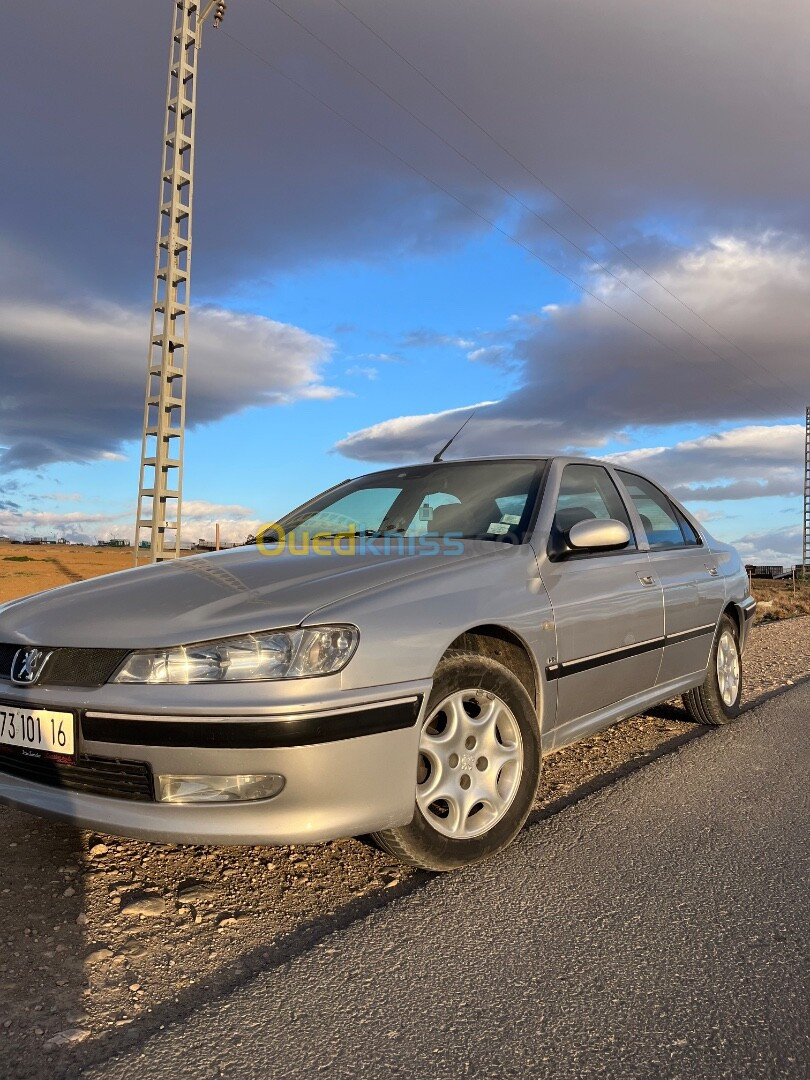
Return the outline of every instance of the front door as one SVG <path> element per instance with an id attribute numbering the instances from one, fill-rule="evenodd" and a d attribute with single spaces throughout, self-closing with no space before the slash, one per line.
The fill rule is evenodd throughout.
<path id="1" fill-rule="evenodd" d="M 543 561 L 542 574 L 553 610 L 558 654 L 546 669 L 547 679 L 557 687 L 557 722 L 552 746 L 560 746 L 574 740 L 590 725 L 591 715 L 655 686 L 661 661 L 664 623 L 662 588 L 651 571 L 648 553 L 639 551 L 627 510 L 609 471 L 600 465 L 567 464 L 562 472 L 548 555 Z M 607 553 L 570 553 L 560 556 L 554 554 L 554 536 L 564 536 L 578 520 L 609 519 L 621 520 L 632 533 L 629 547 Z"/>

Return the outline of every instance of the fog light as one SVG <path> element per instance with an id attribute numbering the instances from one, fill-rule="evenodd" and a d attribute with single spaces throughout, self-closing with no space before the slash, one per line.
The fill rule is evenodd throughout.
<path id="1" fill-rule="evenodd" d="M 207 775 L 183 775 L 166 774 L 157 776 L 159 801 L 177 803 L 242 802 L 273 798 L 282 790 L 285 782 L 284 777 L 277 774 Z"/>

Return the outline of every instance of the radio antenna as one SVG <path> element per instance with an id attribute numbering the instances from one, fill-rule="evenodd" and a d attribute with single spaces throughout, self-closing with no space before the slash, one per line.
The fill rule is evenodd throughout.
<path id="1" fill-rule="evenodd" d="M 442 462 L 443 455 L 475 414 L 477 410 L 475 408 L 458 429 L 441 449 L 433 458 L 433 463 L 438 463 Z"/>

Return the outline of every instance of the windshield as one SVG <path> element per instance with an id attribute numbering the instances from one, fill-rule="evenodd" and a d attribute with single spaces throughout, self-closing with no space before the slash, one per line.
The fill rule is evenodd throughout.
<path id="1" fill-rule="evenodd" d="M 436 464 L 408 467 L 372 474 L 349 481 L 316 498 L 285 517 L 279 523 L 288 535 L 298 539 L 317 536 L 430 536 L 522 542 L 533 510 L 545 461 L 504 460 Z"/>

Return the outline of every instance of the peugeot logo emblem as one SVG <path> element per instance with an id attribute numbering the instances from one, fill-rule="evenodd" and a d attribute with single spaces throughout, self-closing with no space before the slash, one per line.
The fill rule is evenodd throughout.
<path id="1" fill-rule="evenodd" d="M 23 648 L 18 650 L 13 659 L 11 671 L 11 682 L 16 685 L 29 685 L 35 683 L 51 653 L 39 648 Z"/>

